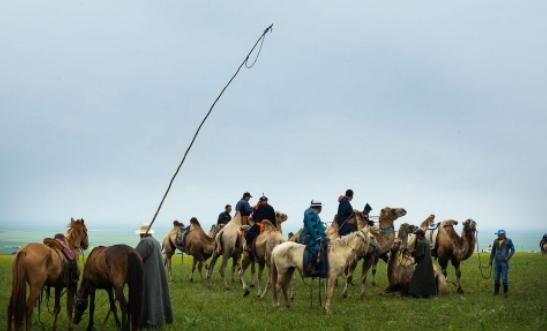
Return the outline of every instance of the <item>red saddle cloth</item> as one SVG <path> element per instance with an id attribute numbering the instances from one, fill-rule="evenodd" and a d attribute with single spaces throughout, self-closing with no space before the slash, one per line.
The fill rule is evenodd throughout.
<path id="1" fill-rule="evenodd" d="M 75 258 L 74 252 L 73 252 L 68 243 L 65 236 L 62 234 L 56 234 L 55 236 L 55 240 L 57 240 L 63 247 L 63 253 L 69 260 L 73 261 Z"/>

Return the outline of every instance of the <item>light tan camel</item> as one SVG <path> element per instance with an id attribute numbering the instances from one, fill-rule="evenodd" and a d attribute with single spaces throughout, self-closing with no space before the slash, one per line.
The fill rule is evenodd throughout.
<path id="1" fill-rule="evenodd" d="M 284 241 L 282 234 L 282 223 L 286 221 L 288 217 L 285 213 L 278 211 L 275 212 L 276 222 L 276 226 L 267 220 L 263 220 L 262 222 L 265 226 L 264 231 L 258 235 L 255 241 L 254 253 L 254 257 L 247 251 L 245 251 L 241 264 L 242 266 L 239 272 L 240 274 L 240 278 L 243 279 L 242 286 L 243 286 L 244 296 L 247 296 L 250 292 L 249 288 L 244 279 L 244 273 L 251 264 L 256 262 L 258 265 L 258 274 L 257 283 L 258 287 L 257 292 L 257 297 L 262 299 L 266 294 L 270 284 L 270 280 L 269 271 L 267 274 L 267 280 L 264 289 L 262 289 L 262 274 L 266 265 L 270 270 L 271 258 L 271 253 L 274 247 Z M 254 270 L 251 275 L 254 279 Z"/>
<path id="2" fill-rule="evenodd" d="M 359 257 L 363 259 L 361 279 L 360 280 L 360 298 L 364 300 L 365 292 L 365 286 L 368 272 L 371 267 L 373 267 L 373 281 L 375 286 L 374 276 L 375 278 L 376 265 L 379 259 L 381 258 L 387 261 L 387 254 L 392 246 L 395 238 L 394 221 L 407 214 L 405 208 L 394 208 L 386 207 L 381 210 L 378 223 L 369 231 L 375 236 L 377 243 L 376 245 L 371 245 L 369 250 Z M 348 285 L 352 282 L 352 277 L 357 264 L 356 263 L 349 266 L 345 284 L 342 293 L 342 298 L 347 296 Z"/>
<path id="3" fill-rule="evenodd" d="M 351 262 L 368 250 L 370 242 L 370 236 L 368 228 L 354 232 L 331 242 L 328 254 L 328 259 L 329 269 L 326 288 L 326 299 L 324 308 L 327 313 L 331 313 L 332 300 L 335 282 L 338 276 L 343 273 Z M 294 270 L 298 269 L 301 274 L 303 274 L 303 257 L 305 245 L 293 242 L 285 242 L 276 246 L 272 252 L 271 265 L 271 274 L 273 293 L 273 303 L 275 307 L 280 307 L 280 289 L 283 293 L 286 306 L 290 307 L 291 303 L 288 296 L 288 289 Z"/>
<path id="4" fill-rule="evenodd" d="M 53 313 L 52 331 L 57 329 L 57 319 L 61 309 L 60 302 L 62 289 L 67 287 L 64 275 L 66 258 L 62 251 L 62 245 L 58 248 L 52 248 L 43 244 L 35 243 L 28 243 L 18 250 L 12 263 L 12 290 L 8 308 L 8 330 L 12 330 L 12 324 L 18 330 L 26 326 L 27 331 L 31 330 L 33 309 L 39 298 L 45 286 L 55 287 L 55 303 Z M 71 218 L 65 238 L 72 253 L 77 262 L 81 249 L 87 249 L 88 245 L 87 229 L 82 218 L 77 220 Z M 73 314 L 74 297 L 76 289 L 69 286 L 67 292 L 67 308 L 68 330 L 74 329 Z M 27 283 L 30 288 L 30 295 L 26 298 Z M 76 267 L 77 275 L 80 268 Z"/>
<path id="5" fill-rule="evenodd" d="M 176 247 L 176 240 L 177 232 L 183 227 L 182 223 L 173 223 L 173 227 L 164 237 L 162 243 L 162 250 L 165 256 L 164 261 L 164 265 L 167 269 L 171 277 L 172 270 L 172 257 L 176 254 L 176 250 L 181 248 Z M 181 259 L 183 258 L 181 253 Z"/>
<path id="6" fill-rule="evenodd" d="M 235 272 L 236 268 L 240 269 L 240 257 L 243 250 L 243 245 L 244 241 L 242 229 L 247 229 L 249 226 L 243 223 L 242 217 L 238 211 L 235 216 L 215 235 L 215 246 L 210 264 L 207 271 L 208 288 L 212 288 L 212 275 L 216 261 L 222 255 L 222 263 L 219 269 L 219 272 L 223 280 L 224 288 L 229 290 L 229 287 L 225 275 L 225 269 L 230 258 L 232 259 L 232 283 L 235 279 Z M 240 281 L 242 282 L 242 277 L 240 277 Z"/>
<path id="7" fill-rule="evenodd" d="M 193 282 L 193 274 L 197 266 L 200 277 L 203 279 L 202 271 L 202 267 L 206 262 L 206 260 L 212 256 L 215 245 L 214 235 L 216 235 L 215 231 L 219 231 L 221 227 L 217 226 L 212 226 L 211 228 L 210 235 L 206 234 L 202 228 L 199 222 L 195 217 L 190 220 L 190 226 L 185 241 L 185 246 L 183 250 L 184 253 L 193 257 L 192 269 L 191 271 L 189 280 Z"/>
<path id="8" fill-rule="evenodd" d="M 420 228 L 425 231 L 432 225 L 434 224 L 435 216 L 434 214 L 430 214 L 420 225 Z"/>
<path id="9" fill-rule="evenodd" d="M 447 220 L 440 223 L 434 252 L 437 257 L 440 266 L 445 277 L 449 260 L 455 269 L 456 276 L 457 292 L 462 293 L 464 292 L 461 285 L 461 276 L 460 263 L 470 257 L 474 251 L 476 243 L 476 221 L 469 219 L 463 222 L 463 228 L 461 237 L 455 232 L 454 225 L 458 225 L 458 222 L 454 220 Z"/>
<path id="10" fill-rule="evenodd" d="M 413 257 L 407 253 L 400 254 L 401 251 L 404 251 L 403 240 L 396 238 L 390 252 L 390 256 L 387 269 L 388 281 L 388 285 L 384 292 L 386 293 L 399 292 L 404 295 L 408 295 L 408 291 L 415 269 L 415 262 Z M 446 278 L 443 273 L 438 270 L 434 264 L 434 275 L 437 282 L 438 295 L 447 293 L 447 285 Z M 399 260 L 399 255 L 402 258 Z"/>

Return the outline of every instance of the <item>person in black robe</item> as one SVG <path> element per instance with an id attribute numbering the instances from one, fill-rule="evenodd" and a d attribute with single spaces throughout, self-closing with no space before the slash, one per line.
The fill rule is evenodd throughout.
<path id="1" fill-rule="evenodd" d="M 425 238 L 425 233 L 422 229 L 418 229 L 415 234 L 417 239 L 415 249 L 413 253 L 416 263 L 416 267 L 410 283 L 408 294 L 414 297 L 422 297 L 426 298 L 437 295 L 437 287 L 432 263 L 430 243 Z"/>

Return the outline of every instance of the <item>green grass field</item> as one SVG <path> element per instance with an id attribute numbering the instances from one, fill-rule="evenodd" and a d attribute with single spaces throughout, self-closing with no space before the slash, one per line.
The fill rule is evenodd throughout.
<path id="1" fill-rule="evenodd" d="M 368 296 L 363 302 L 358 299 L 358 288 L 350 288 L 350 297 L 342 301 L 339 294 L 340 289 L 336 290 L 332 315 L 325 315 L 318 305 L 316 294 L 311 308 L 308 288 L 298 279 L 296 298 L 292 308 L 272 308 L 271 291 L 262 302 L 253 296 L 243 298 L 239 284 L 233 284 L 230 291 L 223 290 L 218 274 L 215 270 L 215 285 L 213 290 L 209 290 L 204 282 L 198 276 L 193 283 L 188 281 L 189 264 L 181 265 L 178 255 L 174 260 L 173 278 L 170 282 L 172 303 L 175 317 L 175 323 L 164 330 L 351 330 L 547 330 L 547 255 L 519 253 L 511 260 L 510 279 L 510 296 L 492 297 L 491 281 L 481 279 L 476 255 L 463 264 L 463 279 L 464 295 L 457 295 L 452 284 L 448 295 L 433 299 L 419 299 L 403 298 L 398 295 L 383 295 L 382 290 L 386 284 L 386 265 L 381 261 L 377 277 L 378 287 L 368 286 Z M 0 256 L 0 302 L 3 308 L 0 314 L 0 328 L 6 328 L 6 311 L 11 285 L 11 256 Z M 116 330 L 112 317 L 105 325 L 102 324 L 107 308 L 106 296 L 102 291 L 97 294 L 96 328 L 100 330 Z M 43 307 L 41 319 L 43 326 L 39 323 L 37 312 L 33 318 L 35 330 L 50 330 L 50 315 Z M 60 330 L 66 329 L 66 317 L 64 307 L 59 322 Z M 85 330 L 88 315 L 76 329 Z M 453 270 L 449 268 L 449 280 L 453 278 Z M 188 257 L 184 262 L 190 262 Z"/>

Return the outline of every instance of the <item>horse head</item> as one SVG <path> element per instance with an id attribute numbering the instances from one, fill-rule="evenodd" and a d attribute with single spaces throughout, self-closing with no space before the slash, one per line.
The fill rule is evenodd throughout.
<path id="1" fill-rule="evenodd" d="M 85 250 L 89 247 L 87 229 L 83 218 L 81 219 L 77 219 L 71 218 L 71 223 L 67 226 L 69 227 L 68 231 L 68 235 L 76 248 L 81 248 Z"/>

